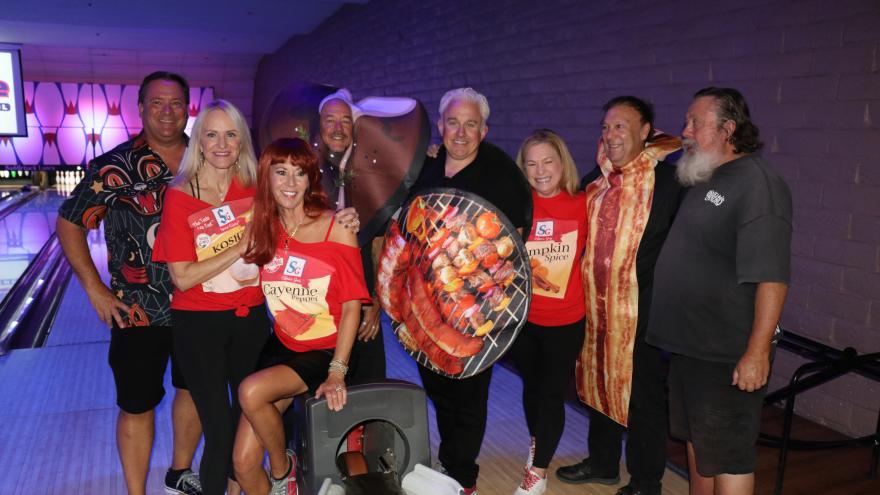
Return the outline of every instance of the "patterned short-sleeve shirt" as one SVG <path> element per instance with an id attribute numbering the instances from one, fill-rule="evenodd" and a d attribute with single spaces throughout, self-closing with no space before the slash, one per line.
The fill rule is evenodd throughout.
<path id="1" fill-rule="evenodd" d="M 151 150 L 142 133 L 91 161 L 84 177 L 59 209 L 59 215 L 71 222 L 84 228 L 95 229 L 103 219 L 112 291 L 132 309 L 125 317 L 125 323 L 132 326 L 171 326 L 170 309 L 170 298 L 173 288 L 166 264 L 152 261 L 152 250 L 162 211 L 164 194 L 173 176 L 171 171 L 158 154 Z"/>

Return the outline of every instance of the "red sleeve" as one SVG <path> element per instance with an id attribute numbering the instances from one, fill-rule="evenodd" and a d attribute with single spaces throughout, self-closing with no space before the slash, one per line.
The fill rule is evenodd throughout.
<path id="1" fill-rule="evenodd" d="M 186 194 L 170 188 L 164 196 L 165 205 L 164 205 L 161 219 L 153 249 L 152 261 L 165 262 L 197 261 L 192 229 L 187 222 L 187 218 L 192 212 L 188 210 L 186 203 L 189 198 Z"/>
<path id="2" fill-rule="evenodd" d="M 578 245 L 577 247 L 580 253 L 583 253 L 585 246 L 588 224 L 586 200 L 586 195 L 584 191 L 579 191 L 574 197 L 574 210 L 576 213 L 576 218 L 578 221 L 578 228 L 579 232 Z M 575 264 L 579 266 L 579 262 Z"/>
<path id="3" fill-rule="evenodd" d="M 372 301 L 366 287 L 361 257 L 359 249 L 354 247 L 346 246 L 340 246 L 339 265 L 336 267 L 338 284 L 336 288 L 338 295 L 338 301 L 342 303 L 353 300 L 359 300 L 363 303 L 369 303 Z"/>

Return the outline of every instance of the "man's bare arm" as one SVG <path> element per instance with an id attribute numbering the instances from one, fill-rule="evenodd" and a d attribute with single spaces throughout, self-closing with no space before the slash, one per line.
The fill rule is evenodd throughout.
<path id="1" fill-rule="evenodd" d="M 381 307 L 377 295 L 374 295 L 372 304 L 363 306 L 363 317 L 358 328 L 357 336 L 358 340 L 365 341 L 369 341 L 375 338 L 381 329 L 380 311 Z M 371 254 L 371 260 L 373 268 L 373 273 L 378 273 L 379 268 L 378 264 L 382 249 L 384 248 L 384 236 L 379 236 L 372 239 Z"/>
<path id="2" fill-rule="evenodd" d="M 755 299 L 755 314 L 751 333 L 746 351 L 740 359 L 733 373 L 732 384 L 737 386 L 742 390 L 750 392 L 760 389 L 767 383 L 770 369 L 770 361 L 771 342 L 776 326 L 780 319 L 788 288 L 786 284 L 778 282 L 763 282 L 758 284 Z"/>
<path id="3" fill-rule="evenodd" d="M 102 322 L 111 327 L 114 320 L 120 328 L 125 328 L 124 315 L 128 313 L 130 308 L 114 295 L 103 282 L 91 257 L 86 237 L 86 230 L 79 226 L 59 216 L 56 222 L 56 233 L 68 261 L 81 284 L 86 291 L 92 305 Z"/>

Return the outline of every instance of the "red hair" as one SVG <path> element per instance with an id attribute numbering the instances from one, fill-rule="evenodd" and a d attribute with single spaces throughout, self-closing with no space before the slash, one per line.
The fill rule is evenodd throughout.
<path id="1" fill-rule="evenodd" d="M 262 266 L 273 260 L 279 234 L 280 216 L 271 188 L 270 166 L 279 163 L 290 162 L 293 166 L 298 167 L 307 174 L 309 184 L 303 204 L 306 215 L 313 218 L 318 216 L 328 208 L 325 192 L 321 183 L 321 172 L 318 165 L 318 157 L 312 150 L 308 143 L 298 138 L 281 138 L 270 143 L 262 152 L 258 165 L 256 191 L 254 203 L 249 245 L 244 257 L 245 261 Z"/>

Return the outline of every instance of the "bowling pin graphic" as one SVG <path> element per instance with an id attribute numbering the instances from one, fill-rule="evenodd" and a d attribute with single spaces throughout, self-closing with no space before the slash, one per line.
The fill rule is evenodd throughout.
<path id="1" fill-rule="evenodd" d="M 121 85 L 104 85 L 104 89 L 107 99 L 107 119 L 102 132 L 101 137 L 104 150 L 108 151 L 114 148 L 118 145 L 128 140 L 128 134 L 125 125 L 121 116 Z"/>
<path id="2" fill-rule="evenodd" d="M 201 107 L 201 100 L 200 102 L 201 92 L 199 87 L 190 87 L 190 93 L 189 98 L 190 102 L 187 110 L 188 114 L 188 118 L 185 130 L 186 135 L 190 135 L 192 127 Z"/>
<path id="3" fill-rule="evenodd" d="M 61 165 L 60 157 L 57 146 L 57 132 L 64 117 L 64 102 L 58 84 L 50 82 L 38 82 L 35 89 L 34 106 L 36 115 L 42 125 L 44 141 L 42 163 L 44 165 Z"/>
<path id="4" fill-rule="evenodd" d="M 137 100 L 139 87 L 138 85 L 125 85 L 122 90 L 121 105 L 121 116 L 125 126 L 126 132 L 130 139 L 137 135 L 141 127 L 141 121 L 139 113 Z"/>
<path id="5" fill-rule="evenodd" d="M 16 157 L 12 142 L 12 138 L 6 137 L 0 137 L 0 165 L 17 165 Z"/>
<path id="6" fill-rule="evenodd" d="M 26 81 L 23 84 L 25 105 L 26 121 L 28 129 L 28 137 L 17 137 L 13 138 L 13 147 L 20 163 L 24 165 L 40 165 L 43 151 L 43 138 L 39 122 L 34 111 L 34 102 L 35 86 L 34 82 Z"/>
<path id="7" fill-rule="evenodd" d="M 86 155 L 85 160 L 89 161 L 95 157 L 102 154 L 103 150 L 101 146 L 100 133 L 101 129 L 106 118 L 106 103 L 102 92 L 99 85 L 93 84 L 83 84 L 80 88 L 80 92 L 78 102 L 79 112 L 79 116 L 83 124 L 84 132 L 86 136 Z"/>
<path id="8" fill-rule="evenodd" d="M 196 116 L 202 107 L 203 108 L 214 99 L 213 96 L 213 88 L 209 87 L 205 87 L 201 88 L 196 88 L 201 94 L 199 99 L 197 100 L 198 102 Z M 192 128 L 187 128 L 187 134 L 191 134 L 190 129 Z M 192 101 L 191 104 L 192 107 Z"/>
<path id="9" fill-rule="evenodd" d="M 79 89 L 77 83 L 62 83 L 61 87 L 64 103 L 65 114 L 57 134 L 57 142 L 59 151 L 64 163 L 68 165 L 81 165 L 84 160 L 86 148 L 86 136 L 83 129 L 83 124 L 78 114 L 77 104 Z"/>

